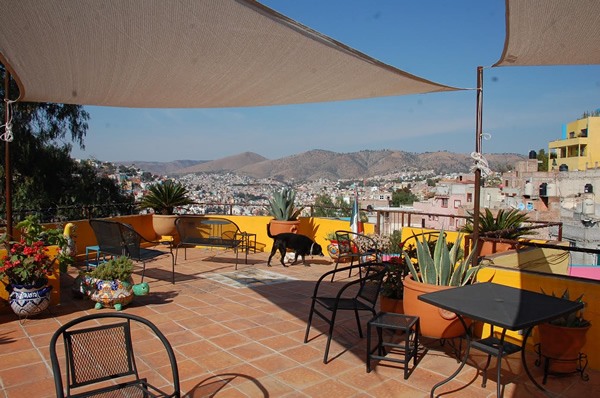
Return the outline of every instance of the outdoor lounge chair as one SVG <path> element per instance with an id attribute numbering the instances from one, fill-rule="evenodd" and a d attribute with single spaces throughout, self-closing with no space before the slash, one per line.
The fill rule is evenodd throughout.
<path id="1" fill-rule="evenodd" d="M 172 263 L 172 283 L 175 284 L 175 261 L 170 242 L 156 241 L 152 241 L 145 238 L 133 229 L 133 227 L 127 224 L 119 222 L 106 220 L 92 219 L 89 222 L 95 234 L 100 253 L 104 255 L 119 256 L 126 256 L 135 261 L 142 262 L 143 266 L 141 281 L 143 282 L 146 266 L 146 262 L 154 259 L 160 256 L 170 254 Z M 149 245 L 168 245 L 169 252 L 159 250 L 146 248 Z"/>
<path id="2" fill-rule="evenodd" d="M 375 307 L 378 299 L 386 269 L 385 265 L 378 263 L 365 263 L 346 267 L 326 272 L 320 277 L 315 286 L 305 334 L 304 343 L 308 343 L 308 338 L 314 313 L 328 323 L 327 340 L 323 362 L 326 363 L 334 330 L 337 312 L 343 310 L 354 311 L 360 338 L 364 337 L 360 323 L 359 311 L 369 311 L 374 317 L 376 313 Z M 334 296 L 323 292 L 331 287 L 324 287 L 320 284 L 332 274 L 359 269 L 359 277 L 341 286 Z M 349 292 L 355 293 L 349 297 Z"/>
<path id="3" fill-rule="evenodd" d="M 56 397 L 170 397 L 177 398 L 181 396 L 177 363 L 172 347 L 164 335 L 153 323 L 139 316 L 125 313 L 109 312 L 82 316 L 67 323 L 59 328 L 51 338 L 49 347 L 56 392 Z M 162 354 L 168 357 L 170 367 L 162 369 L 159 373 L 151 370 L 145 378 L 140 377 L 136 363 L 136 350 L 137 346 L 142 347 L 154 346 L 152 357 Z M 62 338 L 65 355 L 57 355 L 57 343 Z M 160 389 L 152 385 L 153 380 L 161 385 Z M 143 341 L 134 341 L 134 337 L 143 339 Z M 171 386 L 164 387 L 167 380 Z M 61 363 L 65 366 L 61 372 Z"/>

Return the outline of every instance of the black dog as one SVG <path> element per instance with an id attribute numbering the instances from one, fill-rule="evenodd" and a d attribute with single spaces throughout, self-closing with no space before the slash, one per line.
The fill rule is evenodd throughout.
<path id="1" fill-rule="evenodd" d="M 288 267 L 285 263 L 285 257 L 287 249 L 292 249 L 295 253 L 295 257 L 292 265 L 296 263 L 300 255 L 302 257 L 302 261 L 305 266 L 310 266 L 305 261 L 305 255 L 318 255 L 323 256 L 322 247 L 307 236 L 299 234 L 289 233 L 282 233 L 275 236 L 272 236 L 270 232 L 269 224 L 267 224 L 267 233 L 270 238 L 274 239 L 272 250 L 267 263 L 269 267 L 271 266 L 270 262 L 275 253 L 279 250 L 281 257 L 281 262 L 284 267 Z"/>

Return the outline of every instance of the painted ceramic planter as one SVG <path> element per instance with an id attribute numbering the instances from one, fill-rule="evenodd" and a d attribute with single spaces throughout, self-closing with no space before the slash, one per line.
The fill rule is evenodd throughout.
<path id="1" fill-rule="evenodd" d="M 40 286 L 24 285 L 11 285 L 12 290 L 9 295 L 9 300 L 10 306 L 14 313 L 21 317 L 26 317 L 35 315 L 47 309 L 50 303 L 50 293 L 53 287 L 46 285 L 47 282 Z"/>
<path id="2" fill-rule="evenodd" d="M 129 304 L 133 299 L 134 295 L 132 287 L 132 283 L 126 281 L 114 280 L 100 280 L 90 279 L 87 283 L 92 285 L 93 289 L 90 295 L 91 300 L 96 302 L 95 309 L 108 308 L 113 308 L 117 310 L 121 310 L 123 306 Z"/>

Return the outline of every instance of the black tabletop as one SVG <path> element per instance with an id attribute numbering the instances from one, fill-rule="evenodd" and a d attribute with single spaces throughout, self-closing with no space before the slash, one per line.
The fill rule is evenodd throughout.
<path id="1" fill-rule="evenodd" d="M 423 301 L 472 319 L 481 321 L 512 330 L 519 330 L 528 328 L 583 308 L 583 303 L 571 301 L 539 293 L 488 282 L 473 284 L 420 295 L 419 299 Z"/>

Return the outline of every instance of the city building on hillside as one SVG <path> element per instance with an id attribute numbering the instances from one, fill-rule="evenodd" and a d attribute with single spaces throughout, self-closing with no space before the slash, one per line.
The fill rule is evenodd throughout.
<path id="1" fill-rule="evenodd" d="M 562 139 L 549 142 L 549 153 L 555 154 L 556 158 L 551 161 L 550 169 L 555 168 L 564 171 L 568 170 L 573 171 L 600 168 L 600 116 L 586 116 L 588 117 L 573 121 L 563 126 Z"/>

